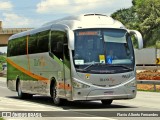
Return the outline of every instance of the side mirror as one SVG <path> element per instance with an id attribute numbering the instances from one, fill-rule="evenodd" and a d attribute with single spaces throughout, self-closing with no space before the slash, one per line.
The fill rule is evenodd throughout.
<path id="1" fill-rule="evenodd" d="M 141 33 L 135 30 L 129 30 L 129 33 L 132 35 L 134 35 L 138 43 L 138 48 L 141 49 L 143 48 L 143 39 Z"/>

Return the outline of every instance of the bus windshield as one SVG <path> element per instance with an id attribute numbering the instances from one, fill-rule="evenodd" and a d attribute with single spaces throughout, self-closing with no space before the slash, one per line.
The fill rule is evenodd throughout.
<path id="1" fill-rule="evenodd" d="M 73 56 L 73 61 L 77 72 L 97 73 L 121 73 L 131 71 L 133 71 L 135 62 L 134 59 L 134 51 L 132 45 L 131 38 L 129 34 L 126 30 L 122 29 L 87 29 L 83 30 L 76 30 L 75 33 L 75 46 L 72 54 Z"/>

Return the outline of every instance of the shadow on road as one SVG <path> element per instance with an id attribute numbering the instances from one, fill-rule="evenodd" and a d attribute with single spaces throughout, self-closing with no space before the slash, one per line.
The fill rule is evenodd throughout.
<path id="1" fill-rule="evenodd" d="M 102 102 L 96 101 L 74 101 L 72 102 L 68 101 L 65 103 L 66 104 L 58 107 L 65 109 L 64 110 L 74 109 L 72 110 L 80 109 L 78 110 L 83 109 L 102 109 L 100 110 L 107 109 L 105 108 L 112 110 L 110 109 L 114 109 L 116 108 L 118 110 L 117 108 L 121 109 L 124 108 L 135 108 L 137 107 L 130 106 L 120 105 L 114 104 L 114 100 L 113 103 L 110 105 L 104 105 L 100 103 Z M 35 96 L 31 99 L 26 99 L 22 101 L 28 101 L 33 103 L 37 103 L 51 106 L 56 106 L 53 103 L 52 98 L 44 96 Z M 16 96 L 8 96 L 8 98 L 16 99 L 20 99 Z"/>

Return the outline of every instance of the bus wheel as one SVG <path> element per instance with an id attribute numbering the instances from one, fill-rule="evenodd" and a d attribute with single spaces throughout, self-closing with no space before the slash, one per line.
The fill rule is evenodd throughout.
<path id="1" fill-rule="evenodd" d="M 62 105 L 62 101 L 63 101 L 61 98 L 57 97 L 57 87 L 56 82 L 53 86 L 53 100 L 54 104 L 58 106 L 61 105 Z"/>
<path id="2" fill-rule="evenodd" d="M 105 105 L 112 105 L 110 104 L 114 101 L 110 99 L 107 100 L 101 100 L 102 104 Z"/>
<path id="3" fill-rule="evenodd" d="M 18 97 L 21 99 L 32 98 L 33 95 L 31 94 L 23 93 L 21 89 L 21 85 L 20 80 L 17 85 L 18 85 L 17 88 Z"/>

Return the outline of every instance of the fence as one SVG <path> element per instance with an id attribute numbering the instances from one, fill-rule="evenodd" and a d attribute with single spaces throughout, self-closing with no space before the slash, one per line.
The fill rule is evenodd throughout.
<path id="1" fill-rule="evenodd" d="M 156 91 L 156 85 L 160 85 L 160 80 L 137 80 L 137 84 L 149 84 L 154 85 L 154 91 Z"/>

